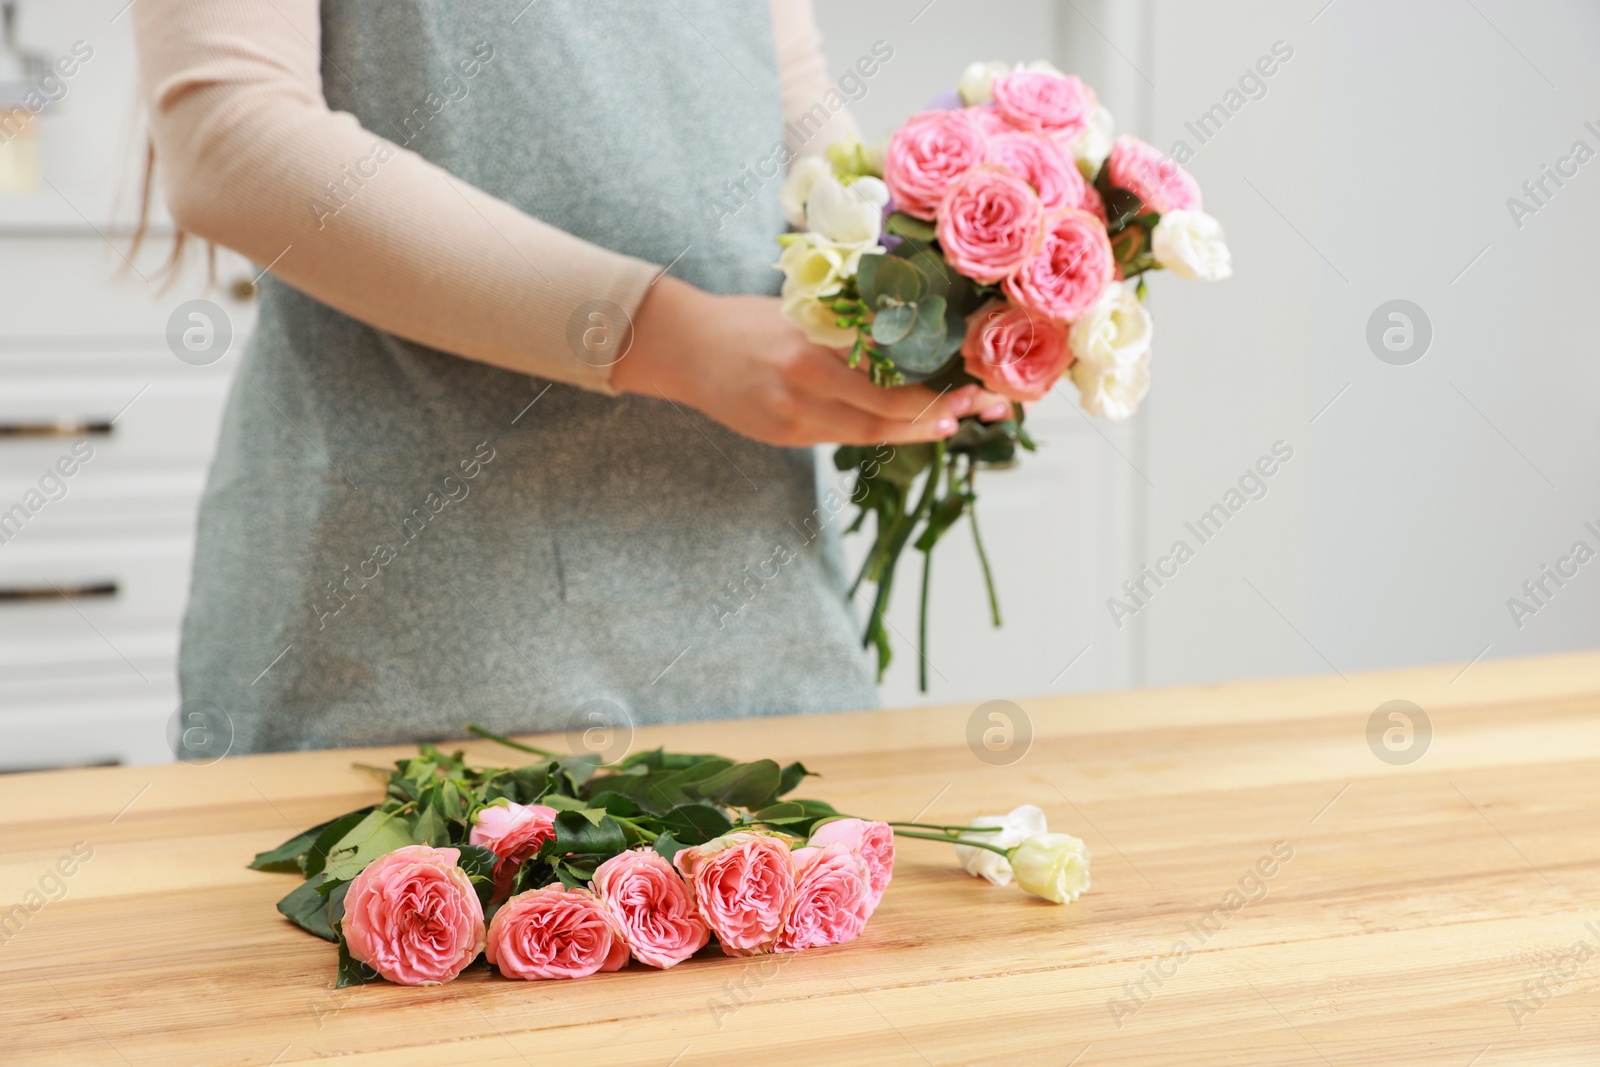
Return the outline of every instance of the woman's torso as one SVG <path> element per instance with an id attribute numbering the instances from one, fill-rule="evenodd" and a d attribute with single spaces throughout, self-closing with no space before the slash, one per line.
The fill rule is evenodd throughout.
<path id="1" fill-rule="evenodd" d="M 607 397 L 470 362 L 388 336 L 268 279 L 258 328 L 235 383 L 201 513 L 195 584 L 182 645 L 183 698 L 212 702 L 233 722 L 235 752 L 457 736 L 467 720 L 502 730 L 556 730 L 639 722 L 845 708 L 875 700 L 847 604 L 836 533 L 846 519 L 838 491 L 818 495 L 812 453 L 761 446 L 661 397 Z M 715 293 L 776 291 L 777 182 L 745 169 L 771 157 L 783 126 L 765 4 L 510 1 L 464 4 L 439 0 L 323 0 L 324 91 L 332 108 L 521 210 L 599 245 L 667 265 L 676 276 Z M 384 173 L 378 159 L 329 176 L 335 190 L 308 190 L 308 207 L 332 227 Z M 589 359 L 621 310 L 598 303 L 573 316 L 572 354 Z M 486 221 L 482 240 L 503 240 Z"/>

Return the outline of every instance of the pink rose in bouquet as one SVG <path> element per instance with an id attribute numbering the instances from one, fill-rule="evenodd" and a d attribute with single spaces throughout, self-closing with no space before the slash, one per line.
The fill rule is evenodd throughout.
<path id="1" fill-rule="evenodd" d="M 1042 400 L 1073 361 L 1065 330 L 1056 324 L 1033 315 L 1025 308 L 999 301 L 993 301 L 968 319 L 966 336 L 961 349 L 967 372 L 984 383 L 985 387 L 1019 401 Z"/>
<path id="2" fill-rule="evenodd" d="M 848 942 L 860 935 L 871 913 L 874 903 L 867 866 L 862 857 L 840 841 L 818 847 L 806 847 L 794 851 L 797 879 L 793 905 L 775 947 L 779 951 L 792 951 Z"/>
<path id="3" fill-rule="evenodd" d="M 554 819 L 557 813 L 556 809 L 541 805 L 526 805 L 505 801 L 492 804 L 479 810 L 474 817 L 468 843 L 486 847 L 498 857 L 494 870 L 495 895 L 502 898 L 509 893 L 512 878 L 520 864 L 537 853 L 545 841 L 554 837 Z"/>
<path id="4" fill-rule="evenodd" d="M 782 838 L 756 831 L 734 831 L 707 843 L 682 849 L 676 856 L 675 865 L 688 882 L 697 911 L 729 955 L 752 955 L 771 951 L 794 900 L 795 869 L 789 846 Z"/>
<path id="5" fill-rule="evenodd" d="M 1042 71 L 1023 70 L 997 76 L 990 85 L 996 112 L 1017 129 L 1046 134 L 1070 143 L 1083 133 L 1096 102 L 1094 95 L 1078 77 Z"/>
<path id="6" fill-rule="evenodd" d="M 1044 212 L 1049 215 L 1065 207 L 1084 207 L 1088 185 L 1078 170 L 1069 153 L 1056 142 L 1041 135 L 1017 131 L 993 135 L 988 142 L 988 162 L 1005 167 L 1028 182 L 1038 195 Z"/>
<path id="7" fill-rule="evenodd" d="M 870 899 L 869 914 L 874 910 L 891 881 L 895 856 L 894 831 L 888 824 L 880 821 L 871 822 L 855 818 L 840 818 L 824 823 L 813 831 L 807 842 L 808 846 L 824 846 L 837 843 L 845 846 L 862 859 L 866 866 L 869 877 Z"/>
<path id="8" fill-rule="evenodd" d="M 959 272 L 987 285 L 997 283 L 1029 260 L 1039 248 L 1043 215 L 1040 199 L 1026 180 L 1004 167 L 985 165 L 972 168 L 950 187 L 937 211 L 936 232 L 941 250 L 947 262 Z"/>
<path id="9" fill-rule="evenodd" d="M 973 167 L 983 162 L 986 150 L 986 136 L 967 110 L 931 110 L 917 113 L 895 133 L 884 156 L 883 177 L 898 210 L 920 219 L 930 220 L 951 184 Z"/>
<path id="10" fill-rule="evenodd" d="M 389 981 L 411 985 L 434 985 L 453 980 L 485 947 L 483 908 L 467 874 L 458 865 L 459 849 L 412 845 L 391 851 L 368 864 L 351 882 L 344 900 L 342 931 L 352 959 L 367 964 Z"/>
<path id="11" fill-rule="evenodd" d="M 1070 323 L 1094 305 L 1115 274 L 1116 263 L 1104 223 L 1082 209 L 1068 209 L 1046 220 L 1042 244 L 1038 252 L 1004 281 L 1003 288 L 1008 298 L 1043 317 L 1061 323 Z"/>
<path id="12" fill-rule="evenodd" d="M 596 869 L 591 887 L 619 925 L 634 957 L 647 965 L 666 969 L 688 958 L 707 944 L 710 934 L 706 924 L 697 913 L 687 887 L 671 863 L 649 847 L 625 851 L 605 861 Z"/>
<path id="13" fill-rule="evenodd" d="M 1178 163 L 1155 147 L 1131 135 L 1124 135 L 1116 139 L 1106 165 L 1110 184 L 1138 195 L 1146 210 L 1162 214 L 1177 210 L 1200 210 L 1202 198 L 1198 182 Z"/>
<path id="14" fill-rule="evenodd" d="M 528 980 L 584 977 L 600 971 L 613 971 L 625 966 L 630 952 L 623 933 L 610 913 L 590 891 L 551 885 L 516 895 L 499 908 L 488 926 L 486 958 L 506 976 Z"/>

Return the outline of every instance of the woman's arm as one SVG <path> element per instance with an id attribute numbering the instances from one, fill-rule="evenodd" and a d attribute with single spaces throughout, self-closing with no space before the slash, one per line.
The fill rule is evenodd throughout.
<path id="1" fill-rule="evenodd" d="M 630 391 L 686 403 L 754 439 L 779 444 L 906 442 L 948 436 L 956 418 L 991 400 L 970 387 L 938 398 L 923 388 L 879 390 L 781 318 L 775 298 L 711 295 L 668 276 L 652 264 L 598 247 L 539 221 L 362 128 L 352 115 L 330 111 L 321 89 L 320 0 L 140 0 L 132 9 L 153 139 L 170 211 L 183 229 L 239 251 L 318 300 L 387 332 L 477 361 L 606 393 Z M 785 109 L 805 111 L 826 91 L 826 75 L 808 2 L 771 0 L 784 76 Z M 578 304 L 607 299 L 629 312 L 636 330 L 632 350 L 613 368 L 591 366 L 568 351 L 567 320 Z M 333 218 L 320 197 L 325 183 L 378 167 Z M 854 131 L 841 111 L 808 149 Z M 387 160 L 372 162 L 380 145 Z"/>

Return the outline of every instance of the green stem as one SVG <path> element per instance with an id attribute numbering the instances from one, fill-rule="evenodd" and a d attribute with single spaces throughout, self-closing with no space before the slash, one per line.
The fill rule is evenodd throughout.
<path id="1" fill-rule="evenodd" d="M 520 743 L 486 729 L 476 724 L 469 723 L 464 727 L 467 731 L 480 737 L 491 740 L 511 748 L 552 759 L 559 759 L 560 757 L 549 751 Z"/>
<path id="2" fill-rule="evenodd" d="M 939 830 L 949 833 L 972 832 L 992 833 L 997 832 L 999 828 L 995 827 L 966 826 L 960 825 L 928 824 L 917 822 L 899 822 L 891 821 L 886 824 L 892 827 L 908 827 Z"/>
<path id="3" fill-rule="evenodd" d="M 609 816 L 620 824 L 633 830 L 639 834 L 644 840 L 654 842 L 660 835 L 641 826 L 632 820 L 616 815 Z"/>
<path id="4" fill-rule="evenodd" d="M 997 628 L 1002 626 L 1002 617 L 989 561 L 982 541 L 976 514 L 976 502 L 974 485 L 975 463 L 968 466 L 967 477 L 968 493 L 974 496 L 968 507 L 968 513 L 978 557 L 980 561 L 991 610 L 993 625 Z"/>
<path id="5" fill-rule="evenodd" d="M 988 850 L 1003 856 L 1008 855 L 1007 850 L 984 842 L 958 839 L 943 835 L 928 834 L 899 830 L 895 830 L 896 835 L 905 837 L 971 846 Z"/>
<path id="6" fill-rule="evenodd" d="M 927 693 L 928 688 L 927 678 L 928 618 L 928 610 L 932 551 L 931 546 L 924 554 L 919 616 L 919 663 L 918 668 L 919 692 Z M 930 479 L 937 480 L 937 473 L 930 473 Z"/>

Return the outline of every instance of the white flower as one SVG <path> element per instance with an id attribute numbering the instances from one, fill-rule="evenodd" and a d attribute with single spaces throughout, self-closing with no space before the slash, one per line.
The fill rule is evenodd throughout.
<path id="1" fill-rule="evenodd" d="M 878 177 L 882 177 L 884 160 L 893 135 L 886 135 L 869 145 L 862 146 L 862 160 L 868 174 Z"/>
<path id="2" fill-rule="evenodd" d="M 831 307 L 831 299 L 824 300 L 798 292 L 787 281 L 783 287 L 780 309 L 785 318 L 801 328 L 811 343 L 832 348 L 847 348 L 853 345 L 857 336 L 854 328 L 839 327 L 837 323 L 838 315 Z"/>
<path id="3" fill-rule="evenodd" d="M 840 251 L 830 243 L 819 241 L 816 234 L 804 233 L 788 243 L 775 266 L 782 270 L 786 279 L 785 288 L 808 297 L 830 297 L 838 293 L 848 272 L 844 269 L 844 258 Z"/>
<path id="4" fill-rule="evenodd" d="M 779 198 L 786 218 L 790 225 L 797 229 L 804 228 L 806 224 L 805 215 L 806 203 L 813 184 L 822 175 L 832 173 L 832 167 L 827 159 L 819 155 L 807 155 L 795 160 L 779 191 Z"/>
<path id="5" fill-rule="evenodd" d="M 1097 303 L 1071 326 L 1068 337 L 1069 346 L 1076 360 L 1102 366 L 1135 364 L 1148 356 L 1151 348 L 1153 325 L 1151 317 L 1131 288 L 1122 282 L 1110 282 Z"/>
<path id="6" fill-rule="evenodd" d="M 1134 414 L 1149 388 L 1149 355 L 1132 365 L 1104 364 L 1083 360 L 1075 361 L 1069 372 L 1080 392 L 1080 404 L 1086 412 L 1116 421 L 1124 420 Z"/>
<path id="7" fill-rule="evenodd" d="M 1227 246 L 1222 226 L 1216 219 L 1201 211 L 1175 210 L 1161 216 L 1152 234 L 1152 250 L 1157 262 L 1179 276 L 1190 280 L 1217 281 L 1231 277 L 1231 255 Z"/>
<path id="8" fill-rule="evenodd" d="M 1047 832 L 1045 813 L 1035 805 L 1021 805 L 1005 816 L 980 816 L 970 820 L 969 825 L 997 828 L 991 832 L 973 832 L 960 835 L 961 839 L 980 841 L 1010 850 L 1030 837 Z M 1013 877 L 1012 866 L 1005 857 L 989 850 L 968 845 L 956 845 L 955 850 L 957 860 L 971 876 L 985 878 L 995 886 L 1009 885 Z"/>
<path id="9" fill-rule="evenodd" d="M 806 228 L 831 242 L 844 245 L 876 244 L 882 229 L 882 209 L 889 199 L 888 189 L 880 179 L 868 176 L 858 177 L 848 185 L 842 183 L 830 173 L 818 177 L 811 186 L 806 204 Z"/>
<path id="10" fill-rule="evenodd" d="M 1018 64 L 1017 70 L 1052 74 L 1062 78 L 1066 76 L 1060 69 L 1048 61 L 1040 59 L 1024 64 Z"/>
<path id="11" fill-rule="evenodd" d="M 1029 838 L 1011 850 L 1010 858 L 1019 886 L 1027 892 L 1059 904 L 1075 901 L 1090 885 L 1089 869 L 1090 855 L 1084 843 L 1079 839 L 1062 833 L 1044 833 Z"/>
<path id="12" fill-rule="evenodd" d="M 1109 155 L 1114 143 L 1114 118 L 1106 107 L 1097 103 L 1089 114 L 1085 130 L 1072 145 L 1072 151 L 1082 173 L 1091 180 Z"/>
<path id="13" fill-rule="evenodd" d="M 965 106 L 976 106 L 990 103 L 992 99 L 991 89 L 993 78 L 1012 72 L 1012 64 L 1001 61 L 980 61 L 969 64 L 964 71 L 957 85 L 957 91 Z"/>

